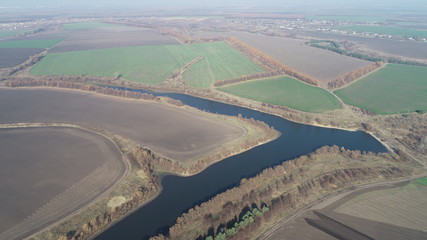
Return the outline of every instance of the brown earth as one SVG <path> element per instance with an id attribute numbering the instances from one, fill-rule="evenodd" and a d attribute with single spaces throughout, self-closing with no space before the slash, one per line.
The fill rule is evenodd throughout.
<path id="1" fill-rule="evenodd" d="M 35 48 L 0 48 L 0 68 L 6 68 L 15 66 L 20 64 L 26 61 L 29 57 L 42 52 L 45 49 Z"/>
<path id="2" fill-rule="evenodd" d="M 48 51 L 51 53 L 86 50 L 121 47 L 142 46 L 148 46 L 173 45 L 180 44 L 174 39 L 162 34 L 158 31 L 154 29 L 125 26 L 118 27 L 115 27 L 86 30 L 60 30 L 59 36 L 63 35 L 67 39 Z"/>
<path id="3" fill-rule="evenodd" d="M 427 187 L 407 181 L 383 186 L 377 186 L 341 194 L 322 203 L 313 206 L 302 214 L 286 223 L 272 234 L 266 238 L 261 238 L 270 240 L 283 239 L 379 239 L 427 239 L 427 230 L 424 223 L 427 219 L 427 213 L 425 206 L 427 199 Z"/>
<path id="4" fill-rule="evenodd" d="M 118 135 L 127 137 L 146 147 L 166 157 L 180 161 L 184 161 L 198 158 L 220 148 L 224 144 L 245 134 L 245 130 L 217 119 L 210 118 L 183 108 L 174 107 L 159 103 L 131 100 L 67 90 L 41 89 L 0 89 L 0 109 L 2 113 L 0 117 L 0 123 L 34 122 L 49 123 L 68 123 L 104 129 Z"/>
<path id="5" fill-rule="evenodd" d="M 82 129 L 61 127 L 41 127 L 39 128 L 10 128 L 0 129 L 0 153 L 1 157 L 0 180 L 0 239 L 18 239 L 37 231 L 79 209 L 110 187 L 125 173 L 126 166 L 122 159 L 120 152 L 111 141 L 94 133 Z"/>
<path id="6" fill-rule="evenodd" d="M 279 37 L 263 36 L 255 34 L 242 32 L 230 32 L 208 33 L 200 32 L 202 33 L 195 33 L 195 36 L 200 37 L 205 37 L 214 35 L 225 36 L 233 36 L 255 48 L 276 59 L 282 63 L 314 78 L 318 80 L 320 85 L 325 85 L 326 83 L 353 71 L 354 71 L 370 64 L 370 62 L 340 55 L 326 50 L 310 47 L 304 44 L 305 40 L 294 39 Z"/>

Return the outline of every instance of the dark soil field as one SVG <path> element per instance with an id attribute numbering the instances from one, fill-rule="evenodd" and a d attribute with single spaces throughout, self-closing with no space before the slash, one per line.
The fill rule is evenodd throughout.
<path id="1" fill-rule="evenodd" d="M 119 27 L 103 28 L 96 29 L 78 30 L 60 30 L 63 32 L 58 35 L 67 36 L 65 40 L 49 51 L 50 53 L 58 52 L 62 52 L 86 50 L 121 47 L 140 46 L 155 46 L 179 44 L 179 42 L 174 39 L 164 35 L 154 29 L 124 26 Z"/>
<path id="2" fill-rule="evenodd" d="M 41 127 L 39 128 L 18 128 L 0 129 L 0 183 L 0 239 L 19 239 L 40 229 L 66 216 L 89 202 L 114 184 L 123 174 L 126 168 L 120 153 L 111 141 L 94 133 L 74 128 L 56 127 Z"/>
<path id="3" fill-rule="evenodd" d="M 0 123 L 32 122 L 55 123 L 69 123 L 100 128 L 134 140 L 143 146 L 148 147 L 157 153 L 176 160 L 184 161 L 199 157 L 214 150 L 231 140 L 238 138 L 244 134 L 244 130 L 239 127 L 207 117 L 192 111 L 157 103 L 122 99 L 77 91 L 50 89 L 0 89 Z"/>
<path id="4" fill-rule="evenodd" d="M 425 206 L 427 199 L 427 187 L 414 182 L 409 183 L 407 182 L 383 187 L 375 187 L 357 191 L 350 194 L 327 206 L 314 207 L 286 224 L 267 238 L 265 238 L 270 240 L 287 239 L 353 239 L 381 239 L 385 240 L 418 239 L 427 239 L 427 229 L 425 223 L 427 219 L 427 213 Z"/>
<path id="5" fill-rule="evenodd" d="M 39 53 L 43 51 L 45 49 L 37 48 L 0 48 L 0 68 L 4 68 L 11 67 L 18 65 L 26 61 L 31 56 Z"/>
<path id="6" fill-rule="evenodd" d="M 313 32 L 308 32 L 303 34 L 316 38 L 325 39 L 347 40 L 358 43 L 367 48 L 372 50 L 381 52 L 396 57 L 400 56 L 410 58 L 423 60 L 427 60 L 427 43 L 413 42 L 403 41 L 384 39 L 368 38 L 352 36 L 347 36 L 334 34 Z"/>
<path id="7" fill-rule="evenodd" d="M 199 33 L 195 36 L 223 35 L 228 36 L 233 36 L 259 50 L 276 59 L 284 64 L 293 68 L 318 80 L 321 85 L 333 80 L 348 73 L 370 64 L 369 62 L 337 54 L 326 50 L 313 48 L 306 45 L 304 40 L 300 40 L 287 38 L 264 36 L 249 33 L 237 32 L 232 32 L 224 33 Z"/>

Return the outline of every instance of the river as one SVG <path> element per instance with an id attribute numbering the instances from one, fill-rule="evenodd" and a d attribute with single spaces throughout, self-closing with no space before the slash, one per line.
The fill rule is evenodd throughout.
<path id="1" fill-rule="evenodd" d="M 263 121 L 282 133 L 278 139 L 245 152 L 225 159 L 209 167 L 199 174 L 189 177 L 182 177 L 171 175 L 165 176 L 162 180 L 163 190 L 157 198 L 134 212 L 99 235 L 96 240 L 130 239 L 145 239 L 156 234 L 165 232 L 181 214 L 196 205 L 238 184 L 242 178 L 254 176 L 262 170 L 269 167 L 277 165 L 287 160 L 310 153 L 321 146 L 330 145 L 337 145 L 353 150 L 380 152 L 387 152 L 386 148 L 370 135 L 360 131 L 354 132 L 305 125 L 291 122 L 276 116 L 240 107 L 199 98 L 177 93 L 150 93 L 159 96 L 165 96 L 182 101 L 185 104 L 203 110 L 219 114 L 234 115 L 241 114 L 245 117 Z"/>

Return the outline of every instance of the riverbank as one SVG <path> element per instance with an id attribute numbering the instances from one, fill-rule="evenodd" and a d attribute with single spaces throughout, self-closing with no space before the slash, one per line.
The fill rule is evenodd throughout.
<path id="1" fill-rule="evenodd" d="M 266 169 L 253 178 L 245 179 L 236 187 L 220 194 L 183 214 L 170 229 L 168 237 L 160 236 L 152 239 L 158 240 L 171 239 L 194 239 L 200 236 L 207 236 L 208 230 L 212 228 L 217 230 L 214 234 L 226 233 L 225 229 L 218 227 L 232 220 L 233 217 L 251 206 L 266 206 L 269 210 L 258 218 L 254 218 L 254 222 L 230 236 L 230 239 L 243 239 L 247 237 L 251 240 L 268 229 L 283 218 L 290 215 L 319 199 L 323 199 L 332 193 L 368 183 L 388 181 L 396 179 L 405 179 L 414 174 L 419 174 L 421 170 L 416 170 L 417 163 L 387 153 L 377 154 L 369 153 L 363 154 L 358 151 L 349 151 L 335 147 L 322 147 L 310 155 L 294 159 L 272 168 Z M 210 216 L 207 220 L 206 216 Z"/>
<path id="2" fill-rule="evenodd" d="M 196 174 L 214 163 L 231 156 L 263 144 L 281 136 L 278 132 L 261 122 L 253 120 L 204 112 L 184 105 L 178 101 L 172 101 L 162 97 L 155 101 L 161 104 L 165 104 L 181 111 L 191 112 L 218 122 L 225 122 L 242 130 L 240 135 L 226 143 L 227 147 L 220 145 L 217 150 L 206 151 L 205 155 L 208 159 L 201 157 L 191 159 L 183 163 L 169 159 L 146 148 L 142 148 L 139 144 L 132 140 L 115 134 L 102 128 L 102 125 L 97 124 L 97 128 L 72 124 L 63 123 L 66 119 L 61 120 L 57 123 L 28 123 L 8 124 L 3 127 L 41 127 L 52 126 L 71 127 L 90 130 L 108 139 L 116 145 L 129 163 L 130 168 L 125 177 L 116 183 L 117 187 L 109 190 L 111 193 L 92 202 L 63 220 L 58 221 L 59 224 L 52 224 L 47 227 L 47 231 L 34 237 L 38 239 L 46 239 L 57 238 L 81 228 L 85 229 L 97 227 L 95 231 L 103 230 L 103 225 L 118 221 L 137 208 L 149 203 L 153 199 L 160 194 L 161 190 L 159 175 L 164 172 L 188 176 Z M 107 96 L 103 98 L 129 102 L 151 102 L 147 100 L 126 99 L 116 96 Z M 64 94 L 70 92 L 81 94 L 82 90 L 49 88 Z M 152 159 L 151 163 L 146 162 L 147 158 L 141 159 L 135 154 L 142 152 L 149 155 Z M 109 213 L 109 219 L 105 219 L 100 223 L 99 217 Z M 37 87 L 38 88 L 21 88 L 25 90 L 40 90 L 49 89 Z M 91 91 L 86 93 L 95 96 L 100 95 Z M 37 102 L 31 102 L 37 107 Z M 51 122 L 56 122 L 53 118 Z M 82 226 L 82 222 L 87 224 Z"/>

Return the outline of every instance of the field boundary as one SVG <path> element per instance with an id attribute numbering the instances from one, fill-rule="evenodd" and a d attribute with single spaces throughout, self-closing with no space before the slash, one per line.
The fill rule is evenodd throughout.
<path id="1" fill-rule="evenodd" d="M 185 83 L 182 79 L 185 72 L 186 71 L 193 65 L 203 58 L 203 56 L 199 56 L 197 57 L 186 64 L 180 69 L 173 73 L 169 78 L 165 80 L 162 84 L 174 86 L 179 85 L 185 85 Z"/>
<path id="2" fill-rule="evenodd" d="M 327 89 L 335 91 L 346 87 L 358 81 L 375 72 L 388 65 L 388 63 L 378 62 L 369 66 L 361 68 L 345 75 L 337 79 L 332 81 L 327 84 Z"/>

